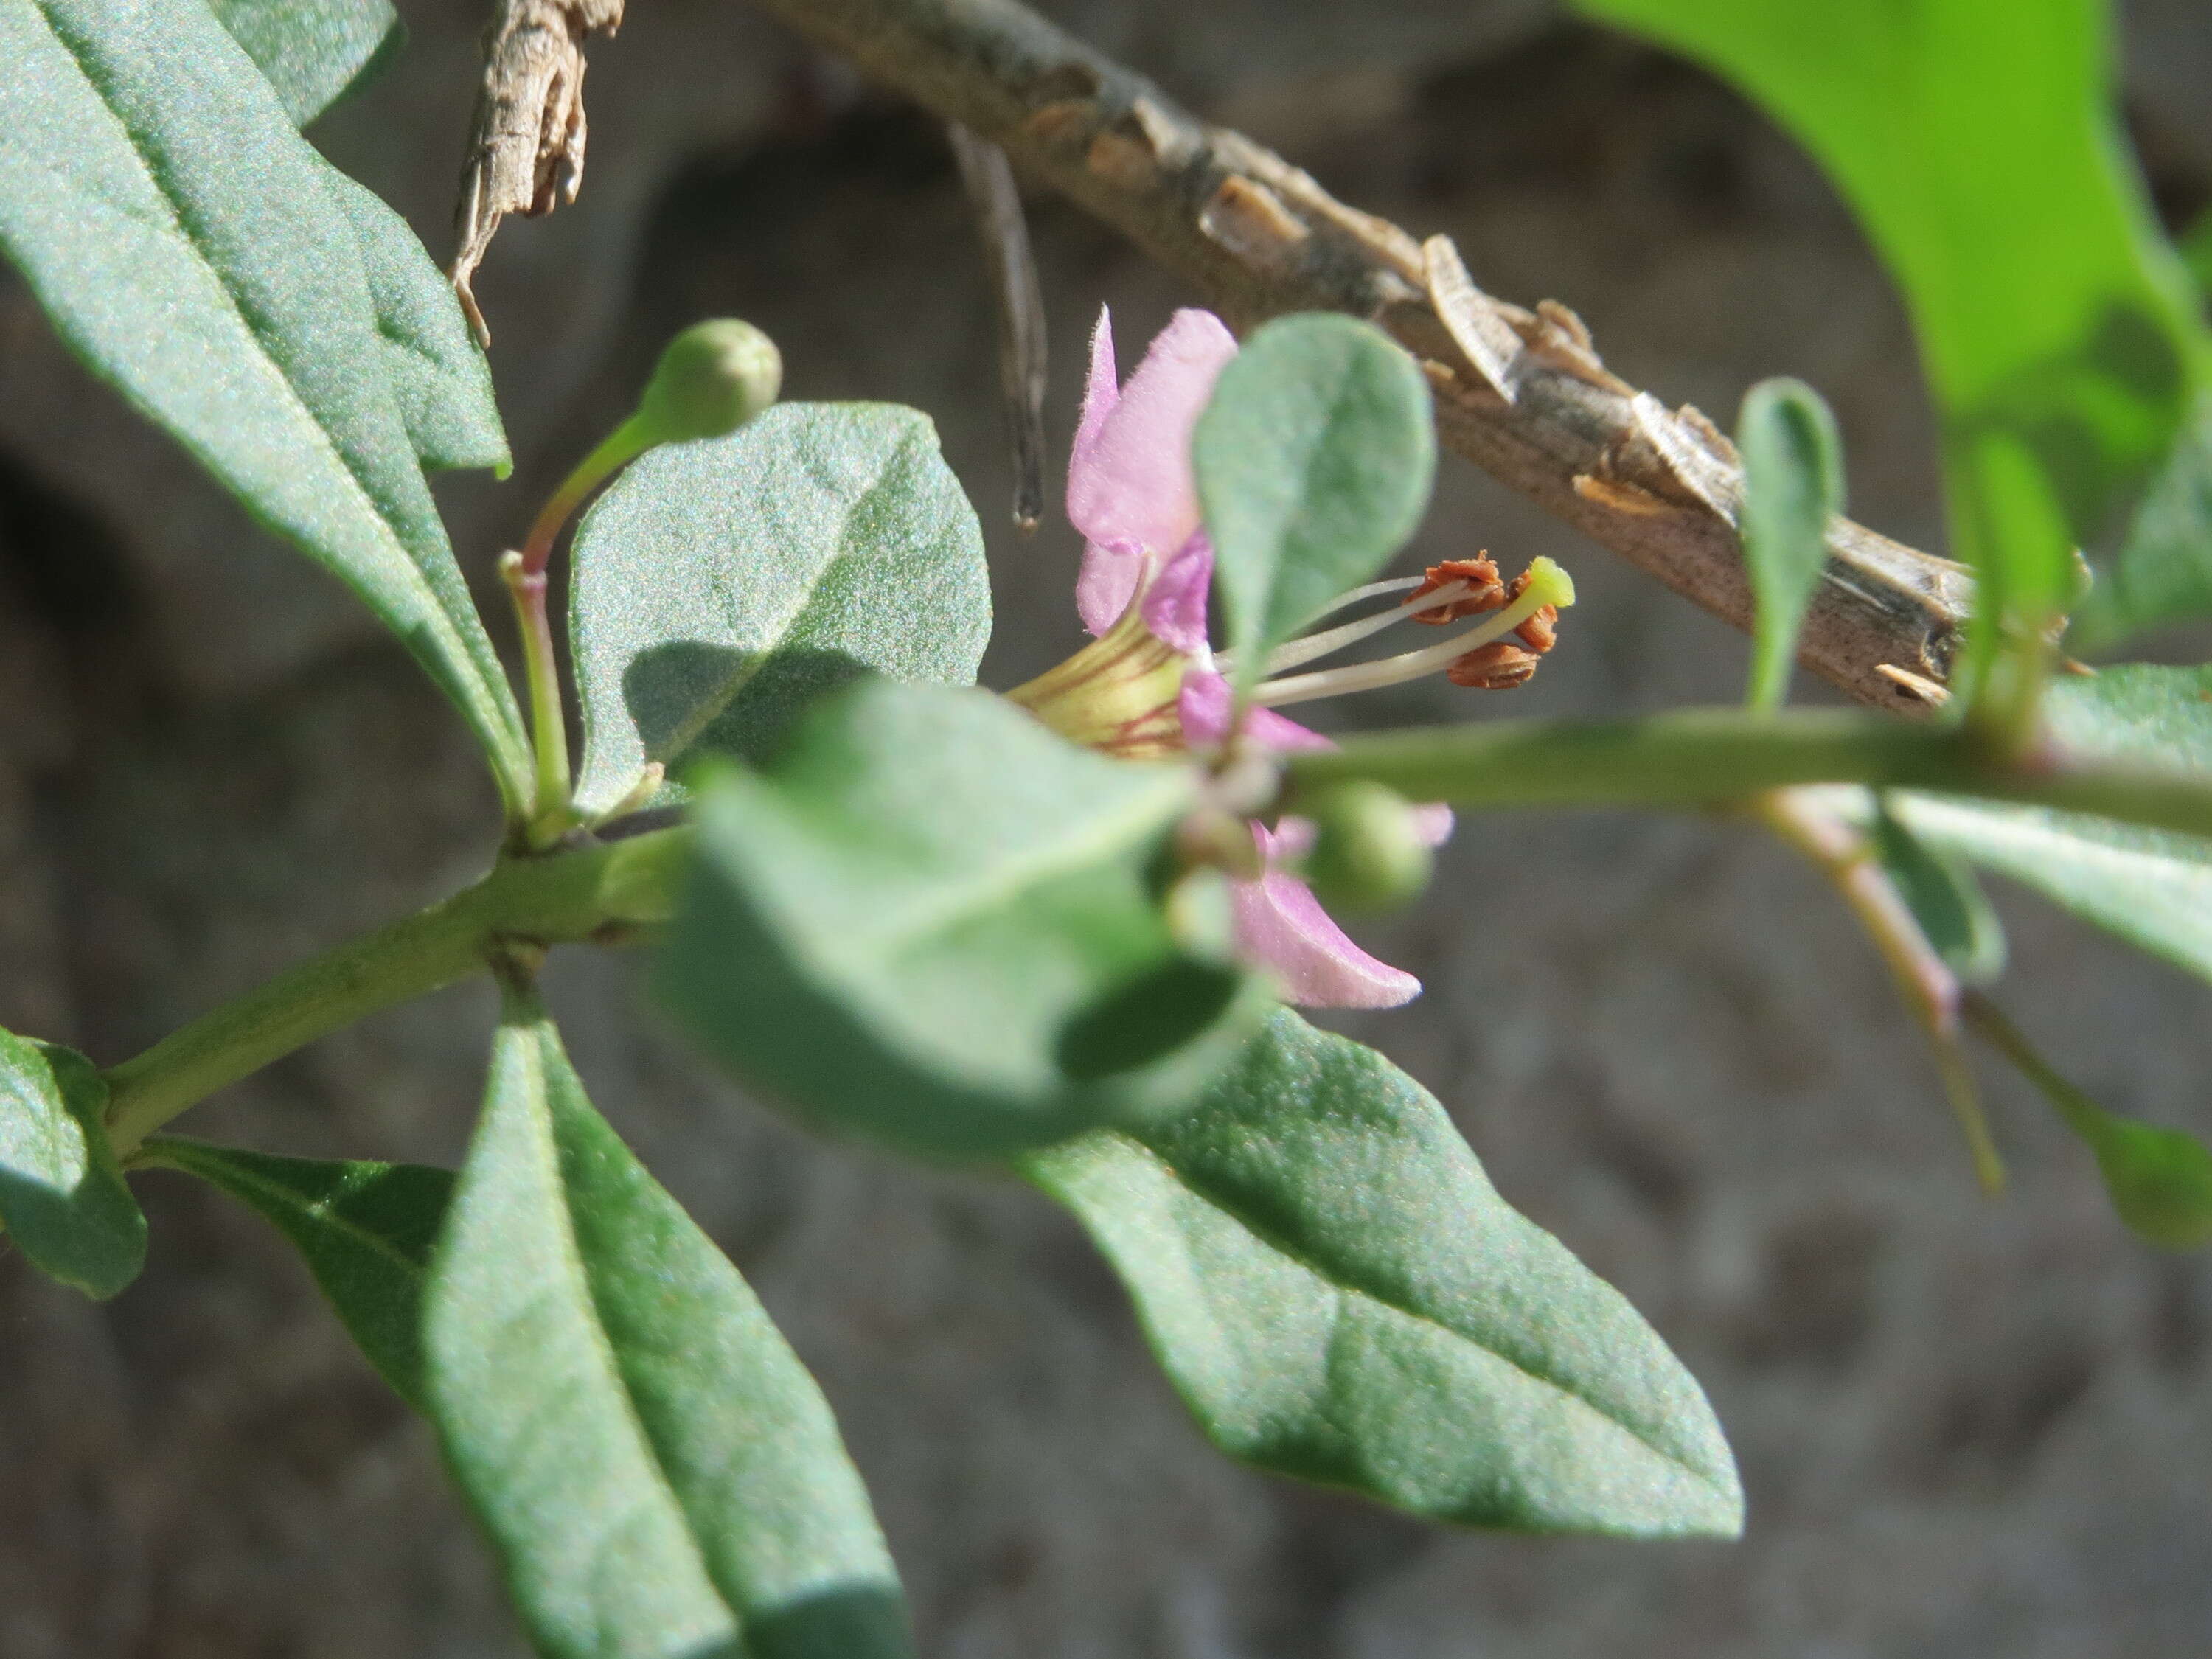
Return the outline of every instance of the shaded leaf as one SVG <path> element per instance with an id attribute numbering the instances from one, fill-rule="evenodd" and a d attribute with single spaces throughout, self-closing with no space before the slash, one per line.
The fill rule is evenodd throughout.
<path id="1" fill-rule="evenodd" d="M 1756 708 L 1778 708 L 1786 697 L 1800 626 L 1825 566 L 1826 523 L 1844 510 L 1844 491 L 1841 443 L 1832 415 L 1817 392 L 1802 381 L 1778 377 L 1758 383 L 1745 395 L 1735 439 L 1743 460 L 1745 493 L 1740 530 L 1757 610 L 1748 703 Z"/>
<path id="2" fill-rule="evenodd" d="M 1256 331 L 1224 368 L 1193 438 L 1195 475 L 1240 678 L 1248 684 L 1261 672 L 1267 648 L 1291 635 L 1338 595 L 1370 578 L 1412 535 L 1427 503 L 1433 477 L 1435 441 L 1427 383 L 1410 356 L 1374 325 L 1331 313 L 1281 318 Z"/>
<path id="3" fill-rule="evenodd" d="M 536 1009 L 513 1003 L 495 1041 L 485 1109 L 434 1252 L 422 1323 L 427 1395 L 451 1467 L 502 1559 L 510 1590 L 539 1649 L 553 1659 L 787 1659 L 829 1654 L 866 1659 L 910 1654 L 898 1582 L 862 1487 L 818 1389 L 730 1262 L 642 1167 L 590 1105 L 552 1027 Z"/>
<path id="4" fill-rule="evenodd" d="M 1419 1516 L 1474 1525 L 1644 1535 L 1735 1534 L 1741 1528 L 1741 1490 L 1720 1429 L 1698 1384 L 1625 1300 L 1499 1197 L 1437 1101 L 1378 1054 L 1281 1012 L 1192 1114 L 1149 1128 L 1101 1132 L 1026 1159 L 1025 1172 L 1075 1212 L 1128 1285 L 1157 1354 L 1210 1437 L 1225 1452 L 1266 1469 L 1353 1489 Z"/>
<path id="5" fill-rule="evenodd" d="M 2212 615 L 2212 396 L 2200 398 L 2191 420 L 2141 501 L 2118 555 L 2099 577 L 2080 607 L 2065 637 L 2069 650 L 2099 652 L 2137 632 L 2163 623 Z"/>
<path id="6" fill-rule="evenodd" d="M 367 187 L 332 167 L 325 175 L 335 199 L 354 229 L 374 311 L 381 365 L 415 450 L 424 466 L 434 469 L 489 468 L 503 478 L 511 470 L 511 457 L 497 406 L 488 360 L 475 343 L 452 287 L 404 218 Z"/>
<path id="7" fill-rule="evenodd" d="M 586 738 L 578 798 L 586 811 L 607 810 L 629 793 L 648 759 L 675 766 L 702 755 L 757 759 L 770 752 L 799 710 L 823 690 L 870 671 L 903 679 L 971 684 L 991 628 L 989 589 L 980 527 L 925 414 L 895 404 L 779 404 L 726 438 L 661 447 L 636 460 L 586 517 L 575 540 L 570 626 Z"/>
<path id="8" fill-rule="evenodd" d="M 1176 942 L 1152 893 L 1152 869 L 1173 827 L 1194 801 L 1194 775 L 1183 767 L 1112 761 L 1065 743 L 1015 707 L 986 693 L 871 681 L 816 706 L 786 751 L 764 769 L 726 776 L 702 797 L 696 860 L 655 977 L 659 997 L 708 1054 L 817 1123 L 932 1156 L 988 1156 L 1055 1141 L 1103 1122 L 1170 1112 L 1188 1105 L 1252 1030 L 1267 999 L 1261 981 Z"/>
<path id="9" fill-rule="evenodd" d="M 270 86 L 198 0 L 143 0 L 122 9 L 97 0 L 20 0 L 0 9 L 0 240 L 69 345 L 150 418 L 168 429 L 263 521 L 343 579 L 413 652 L 476 731 L 512 804 L 526 799 L 529 763 L 513 695 L 466 592 L 384 369 L 386 349 L 356 241 L 320 158 L 293 129 Z"/>
<path id="10" fill-rule="evenodd" d="M 1962 985 L 1990 983 L 2002 974 L 2006 959 L 2006 944 L 2001 924 L 1972 871 L 1954 856 L 1935 852 L 1878 799 L 1873 816 L 1871 843 L 1879 860 L 1930 946 Z"/>
<path id="11" fill-rule="evenodd" d="M 295 1158 L 170 1137 L 156 1137 L 144 1143 L 133 1164 L 169 1168 L 202 1178 L 263 1215 L 294 1244 L 362 1352 L 396 1392 L 417 1409 L 427 1409 L 422 1382 L 420 1332 L 422 1297 L 433 1243 L 454 1182 L 451 1171 L 420 1165 Z"/>
<path id="12" fill-rule="evenodd" d="M 388 64 L 404 41 L 404 28 L 387 0 L 209 0 L 220 21 L 268 79 L 293 123 L 303 126 Z"/>
<path id="13" fill-rule="evenodd" d="M 131 1283 L 144 1264 L 146 1222 L 119 1171 L 103 1125 L 107 1088 L 89 1060 L 73 1050 L 0 1031 L 0 1224 L 40 1271 L 99 1300 L 112 1296 Z"/>
<path id="14" fill-rule="evenodd" d="M 2033 888 L 2075 914 L 2200 975 L 2212 980 L 2212 841 L 2073 813 L 1900 792 L 1889 797 L 1892 811 L 1916 836 L 1935 848 Z M 2106 670 L 2091 678 L 2065 678 L 2052 682 L 2045 700 L 2045 714 L 2058 746 L 2107 761 L 2203 773 L 2212 771 L 2212 669 L 2129 665 Z"/>
<path id="15" fill-rule="evenodd" d="M 2206 368 L 2203 331 L 2179 266 L 2160 234 L 2114 112 L 2107 8 L 2100 0 L 2055 0 L 1996 11 L 1984 0 L 1899 0 L 1882 5 L 1777 4 L 1773 0 L 1580 0 L 1581 9 L 1683 51 L 1736 82 L 1809 149 L 1850 204 L 1905 294 L 1941 417 L 1954 546 L 1980 573 L 1976 652 L 1995 649 L 1998 618 L 2038 628 L 2073 600 L 2075 547 L 2098 544 L 2168 450 Z"/>

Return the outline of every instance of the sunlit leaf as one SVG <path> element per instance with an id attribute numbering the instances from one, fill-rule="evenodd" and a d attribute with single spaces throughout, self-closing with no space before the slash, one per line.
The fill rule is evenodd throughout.
<path id="1" fill-rule="evenodd" d="M 202 1178 L 263 1215 L 295 1246 L 367 1358 L 401 1396 L 420 1409 L 424 1407 L 420 1339 L 421 1304 L 430 1253 L 454 1181 L 451 1171 L 419 1165 L 295 1158 L 171 1137 L 155 1137 L 144 1144 L 133 1164 L 177 1170 Z"/>
<path id="2" fill-rule="evenodd" d="M 119 1172 L 103 1125 L 107 1089 L 89 1061 L 75 1051 L 0 1031 L 0 1226 L 40 1271 L 95 1298 L 107 1298 L 131 1282 L 144 1262 L 146 1221 Z"/>
<path id="3" fill-rule="evenodd" d="M 1418 1515 L 1462 1523 L 1537 1531 L 1734 1535 L 1741 1527 L 1742 1492 L 1720 1427 L 1696 1382 L 1627 1302 L 1498 1196 L 1437 1102 L 1378 1054 L 1281 1012 L 1191 1114 L 1150 1127 L 1101 1132 L 1024 1160 L 1031 1179 L 1073 1209 L 1127 1285 L 1158 1358 L 1211 1438 L 1225 1452 L 1264 1468 L 1354 1490 Z"/>
<path id="4" fill-rule="evenodd" d="M 269 84 L 199 0 L 15 0 L 0 12 L 0 240 L 72 350 L 180 441 L 260 520 L 343 578 L 410 649 L 471 723 L 511 799 L 521 800 L 531 771 L 513 695 L 470 599 L 422 477 L 402 408 L 385 371 L 388 350 L 356 239 L 319 156 L 298 136 Z"/>
<path id="5" fill-rule="evenodd" d="M 795 714 L 820 693 L 870 671 L 901 679 L 971 684 L 990 630 L 990 595 L 980 526 L 925 414 L 894 404 L 790 403 L 775 407 L 726 438 L 663 446 L 637 460 L 585 518 L 575 543 L 570 627 L 586 736 L 578 797 L 586 811 L 609 809 L 629 791 L 647 760 L 674 767 L 703 756 L 757 759 L 772 751 Z"/>
<path id="6" fill-rule="evenodd" d="M 1743 400 L 1736 435 L 1746 477 L 1740 535 L 1756 602 L 1753 667 L 1747 700 L 1755 708 L 1778 708 L 1786 697 L 1800 626 L 1826 563 L 1826 526 L 1844 509 L 1844 489 L 1841 442 L 1832 415 L 1814 389 L 1793 379 L 1770 379 L 1753 386 Z"/>
<path id="7" fill-rule="evenodd" d="M 1185 767 L 1114 761 L 1066 744 L 1020 709 L 987 693 L 869 681 L 817 706 L 771 764 L 726 776 L 701 799 L 697 860 L 655 978 L 659 998 L 708 1054 L 815 1123 L 937 1157 L 989 1156 L 1055 1141 L 1103 1123 L 1183 1109 L 1253 1030 L 1267 1001 L 1261 982 L 1215 955 L 1180 943 L 1164 916 L 1154 882 L 1170 831 L 1194 803 L 1195 775 Z"/>
<path id="8" fill-rule="evenodd" d="M 426 1393 L 453 1471 L 501 1557 L 512 1595 L 539 1649 L 552 1659 L 902 1659 L 912 1651 L 896 1577 L 864 1491 L 819 1389 L 730 1262 L 634 1158 L 590 1104 L 551 1025 L 518 999 L 496 1036 L 483 1114 L 434 1252 L 422 1325 Z"/>
<path id="9" fill-rule="evenodd" d="M 1256 331 L 1223 371 L 1193 441 L 1195 475 L 1240 679 L 1256 678 L 1268 647 L 1289 636 L 1336 596 L 1370 578 L 1410 537 L 1427 504 L 1434 472 L 1434 436 L 1428 385 L 1409 356 L 1375 326 L 1341 315 L 1311 313 L 1280 319 Z"/>
<path id="10" fill-rule="evenodd" d="M 270 82 L 292 121 L 303 126 L 387 64 L 404 41 L 404 30 L 387 0 L 209 0 L 219 19 Z"/>

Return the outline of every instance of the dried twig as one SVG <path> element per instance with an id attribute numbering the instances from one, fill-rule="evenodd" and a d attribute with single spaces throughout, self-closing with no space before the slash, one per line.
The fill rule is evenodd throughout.
<path id="1" fill-rule="evenodd" d="M 1019 530 L 1034 531 L 1042 512 L 1044 458 L 1043 404 L 1047 386 L 1047 339 L 1042 296 L 1016 182 L 1005 152 L 957 123 L 948 123 L 948 134 L 981 238 L 999 318 L 1000 377 L 1014 467 L 1012 518 Z"/>
<path id="2" fill-rule="evenodd" d="M 484 67 L 457 216 L 458 243 L 451 278 L 480 344 L 489 345 L 489 330 L 472 294 L 471 279 L 505 214 L 538 216 L 575 199 L 584 166 L 586 129 L 582 93 L 585 39 L 593 32 L 614 33 L 623 19 L 624 0 L 500 0 L 483 40 Z"/>
<path id="3" fill-rule="evenodd" d="M 1189 278 L 1241 327 L 1296 309 L 1333 308 L 1376 319 L 1425 363 L 1436 392 L 1440 434 L 1450 447 L 1687 598 L 1741 628 L 1753 611 L 1735 531 L 1742 474 L 1729 441 L 1693 408 L 1670 409 L 1607 372 L 1573 313 L 1550 301 L 1530 311 L 1484 295 L 1443 238 L 1422 244 L 1393 224 L 1338 203 L 1307 175 L 1243 136 L 1195 121 L 1146 82 L 1009 0 L 760 0 L 793 27 L 1020 160 L 1037 175 Z M 1946 678 L 1972 592 L 1964 568 L 1838 519 L 1829 532 L 1830 562 L 1801 637 L 1800 661 L 1863 702 L 1923 711 L 1928 700 L 1884 669 L 1935 684 Z"/>

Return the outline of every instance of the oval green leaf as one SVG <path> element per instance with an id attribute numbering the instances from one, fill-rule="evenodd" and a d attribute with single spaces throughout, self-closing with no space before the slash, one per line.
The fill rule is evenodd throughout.
<path id="1" fill-rule="evenodd" d="M 422 1327 L 427 1394 L 450 1466 L 501 1557 L 513 1596 L 538 1648 L 551 1659 L 903 1659 L 912 1652 L 898 1582 L 866 1495 L 820 1391 L 733 1267 L 637 1161 L 591 1106 L 552 1027 L 534 1007 L 512 1005 L 495 1039 L 484 1110 L 434 1250 Z"/>
<path id="2" fill-rule="evenodd" d="M 1156 1115 L 1185 1108 L 1252 1032 L 1268 1000 L 1261 981 L 1177 941 L 1164 917 L 1152 878 L 1169 834 L 1194 801 L 1195 775 L 1185 768 L 1113 761 L 1066 744 L 1020 709 L 988 693 L 873 681 L 819 704 L 771 766 L 722 778 L 701 800 L 696 863 L 655 976 L 658 996 L 707 1054 L 816 1124 L 938 1158 L 989 1157 L 1056 1141 L 1105 1122 Z"/>
<path id="3" fill-rule="evenodd" d="M 289 1158 L 171 1137 L 156 1137 L 143 1144 L 132 1165 L 172 1169 L 204 1180 L 263 1215 L 294 1245 L 366 1358 L 400 1396 L 424 1410 L 420 1335 L 422 1299 L 431 1251 L 454 1181 L 451 1171 L 420 1165 Z"/>
<path id="4" fill-rule="evenodd" d="M 924 413 L 893 404 L 787 403 L 773 408 L 726 438 L 663 446 L 636 460 L 587 515 L 576 537 L 569 630 L 586 736 L 577 799 L 586 812 L 611 809 L 630 791 L 648 760 L 675 768 L 702 756 L 758 759 L 772 750 L 799 710 L 822 693 L 869 672 L 902 680 L 971 684 L 990 632 L 990 596 L 981 528 Z"/>
<path id="5" fill-rule="evenodd" d="M 1267 1470 L 1352 1489 L 1414 1515 L 1475 1526 L 1637 1535 L 1736 1534 L 1743 1498 L 1731 1455 L 1698 1385 L 1625 1299 L 1499 1197 L 1436 1099 L 1377 1054 L 1281 1011 L 1193 1114 L 1153 1127 L 1103 1132 L 1024 1160 L 1028 1176 L 1074 1212 L 1127 1285 L 1157 1355 L 1207 1434 L 1224 1452 Z"/>
<path id="6" fill-rule="evenodd" d="M 1841 441 L 1832 414 L 1817 392 L 1802 381 L 1779 377 L 1754 384 L 1743 400 L 1735 437 L 1744 469 L 1744 498 L 1739 530 L 1757 608 L 1748 702 L 1753 708 L 1777 708 L 1785 699 L 1802 617 L 1818 586 L 1826 560 L 1826 531 L 1828 521 L 1844 509 L 1844 487 Z"/>
<path id="7" fill-rule="evenodd" d="M 386 66 L 404 42 L 404 28 L 387 0 L 209 0 L 217 17 L 268 79 L 294 124 L 303 126 Z"/>
<path id="8" fill-rule="evenodd" d="M 112 1296 L 131 1283 L 143 1265 L 147 1224 L 116 1164 L 103 1122 L 107 1089 L 88 1060 L 72 1050 L 0 1031 L 0 1225 L 40 1271 L 99 1300 Z"/>
<path id="9" fill-rule="evenodd" d="M 1261 672 L 1267 648 L 1288 637 L 1340 593 L 1370 579 L 1410 537 L 1426 507 L 1434 477 L 1435 441 L 1429 386 L 1410 356 L 1373 325 L 1331 313 L 1280 318 L 1255 331 L 1223 372 L 1193 439 L 1195 476 L 1240 682 L 1249 687 Z"/>
<path id="10" fill-rule="evenodd" d="M 262 521 L 346 581 L 422 662 L 477 732 L 511 805 L 526 802 L 531 769 L 515 702 L 455 562 L 386 371 L 388 353 L 354 234 L 319 156 L 295 131 L 274 91 L 200 0 L 143 0 L 120 9 L 100 0 L 17 0 L 0 10 L 0 242 L 71 349 L 153 420 L 167 429 Z"/>

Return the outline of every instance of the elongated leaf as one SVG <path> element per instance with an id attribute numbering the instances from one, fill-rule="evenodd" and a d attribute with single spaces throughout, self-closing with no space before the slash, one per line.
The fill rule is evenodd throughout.
<path id="1" fill-rule="evenodd" d="M 898 1583 L 862 1486 L 818 1389 L 732 1265 L 638 1163 L 589 1103 L 552 1027 L 533 1008 L 513 1006 L 495 1040 L 485 1109 L 434 1256 L 422 1322 L 427 1393 L 452 1468 L 501 1557 L 514 1597 L 540 1650 L 552 1659 L 875 1658 L 910 1653 Z"/>
<path id="2" fill-rule="evenodd" d="M 489 468 L 505 477 L 512 465 L 487 359 L 474 341 L 452 287 L 405 221 L 375 193 L 333 167 L 325 169 L 326 183 L 354 231 L 372 301 L 382 368 L 413 446 L 423 465 L 434 469 Z"/>
<path id="3" fill-rule="evenodd" d="M 1206 1432 L 1224 1452 L 1269 1470 L 1351 1488 L 1420 1516 L 1473 1525 L 1648 1535 L 1737 1533 L 1742 1499 L 1731 1455 L 1699 1387 L 1624 1299 L 1498 1196 L 1436 1100 L 1380 1055 L 1282 1012 L 1192 1115 L 1152 1128 L 1099 1133 L 1025 1160 L 1030 1178 L 1073 1210 L 1127 1285 L 1157 1353 Z"/>
<path id="4" fill-rule="evenodd" d="M 2212 396 L 2200 398 L 2191 422 L 2142 498 L 2117 558 L 2099 577 L 2065 636 L 2069 648 L 2089 653 L 2109 647 L 2133 634 L 2160 624 L 2212 615 Z"/>
<path id="5" fill-rule="evenodd" d="M 89 1061 L 75 1051 L 0 1031 L 0 1224 L 40 1271 L 97 1299 L 111 1297 L 135 1279 L 144 1262 L 145 1220 L 120 1174 L 103 1125 L 107 1089 Z"/>
<path id="6" fill-rule="evenodd" d="M 422 1382 L 420 1334 L 422 1300 L 433 1244 L 454 1182 L 450 1171 L 420 1165 L 295 1158 L 171 1137 L 156 1137 L 145 1144 L 134 1163 L 186 1172 L 210 1182 L 261 1214 L 292 1242 L 362 1351 L 382 1376 L 413 1407 L 427 1410 Z"/>
<path id="7" fill-rule="evenodd" d="M 1194 437 L 1194 471 L 1241 678 L 1247 684 L 1260 672 L 1267 647 L 1288 636 L 1336 596 L 1370 578 L 1411 535 L 1427 504 L 1434 473 L 1434 435 L 1427 384 L 1412 358 L 1373 325 L 1336 314 L 1304 314 L 1279 319 L 1255 331 L 1223 372 Z"/>
<path id="8" fill-rule="evenodd" d="M 404 30 L 387 0 L 209 0 L 220 21 L 269 80 L 294 124 L 303 126 L 390 61 L 404 40 Z"/>
<path id="9" fill-rule="evenodd" d="M 1969 1000 L 1967 1018 L 2039 1090 L 2094 1156 L 2118 1215 L 2137 1235 L 2170 1249 L 2185 1250 L 2212 1243 L 2212 1148 L 2184 1131 L 2150 1124 L 2106 1111 L 2057 1072 L 2020 1030 L 1986 1000 Z"/>
<path id="10" fill-rule="evenodd" d="M 1749 701 L 1756 708 L 1779 708 L 1787 693 L 1799 629 L 1825 564 L 1826 523 L 1844 509 L 1844 489 L 1841 443 L 1832 415 L 1816 391 L 1801 381 L 1780 378 L 1759 381 L 1745 395 L 1735 439 L 1743 460 L 1746 488 L 1740 530 L 1757 610 Z"/>
<path id="11" fill-rule="evenodd" d="M 1954 855 L 1936 852 L 1877 801 L 1872 817 L 1872 843 L 1875 852 L 1930 945 L 1962 984 L 1984 985 L 2002 975 L 2007 949 L 2001 924 L 1974 874 Z"/>
<path id="12" fill-rule="evenodd" d="M 2076 915 L 2208 979 L 2212 979 L 2212 842 L 2075 814 L 1903 793 L 1890 797 L 1893 813 L 1914 834 L 1936 848 L 2033 887 Z M 2062 678 L 2052 684 L 2045 702 L 2055 740 L 2061 747 L 2111 760 L 2203 773 L 2212 772 L 2212 668 L 2186 669 L 2135 665 L 2107 669 L 2093 678 Z"/>
<path id="13" fill-rule="evenodd" d="M 2072 600 L 2074 548 L 2096 544 L 2169 448 L 2206 368 L 2203 333 L 2179 265 L 2160 235 L 2114 114 L 2108 37 L 2112 26 L 2104 0 L 2051 0 L 2002 8 L 1984 0 L 1894 0 L 1884 4 L 1793 4 L 1774 0 L 1579 0 L 1581 9 L 1687 52 L 1735 82 L 1802 142 L 1849 200 L 1905 295 L 1942 420 L 1954 544 L 1981 572 L 1978 650 L 1994 648 L 1997 617 L 2038 627 Z"/>
<path id="14" fill-rule="evenodd" d="M 1111 761 L 1066 744 L 1021 711 L 987 693 L 873 682 L 839 695 L 811 712 L 788 750 L 765 770 L 727 776 L 701 801 L 698 855 L 655 981 L 659 998 L 708 1054 L 819 1124 L 936 1157 L 989 1156 L 1055 1141 L 1104 1122 L 1171 1112 L 1187 1106 L 1254 1029 L 1266 1000 L 1261 983 L 1219 958 L 1178 945 L 1152 891 L 1152 870 L 1173 826 L 1194 802 L 1194 776 L 1184 768 Z"/>
<path id="15" fill-rule="evenodd" d="M 475 729 L 511 802 L 525 799 L 529 763 L 513 696 L 465 590 L 383 368 L 386 351 L 355 240 L 318 155 L 295 131 L 270 86 L 199 0 L 9 0 L 0 12 L 0 241 L 72 349 L 179 440 L 264 521 L 347 581 L 413 652 Z"/>
<path id="16" fill-rule="evenodd" d="M 971 684 L 989 635 L 991 603 L 980 526 L 925 414 L 894 404 L 777 405 L 727 438 L 665 446 L 639 459 L 587 515 L 576 538 L 570 628 L 586 734 L 579 798 L 587 811 L 608 809 L 630 790 L 647 760 L 676 765 L 703 755 L 757 759 L 770 753 L 798 711 L 823 691 L 871 671 L 901 679 Z"/>

